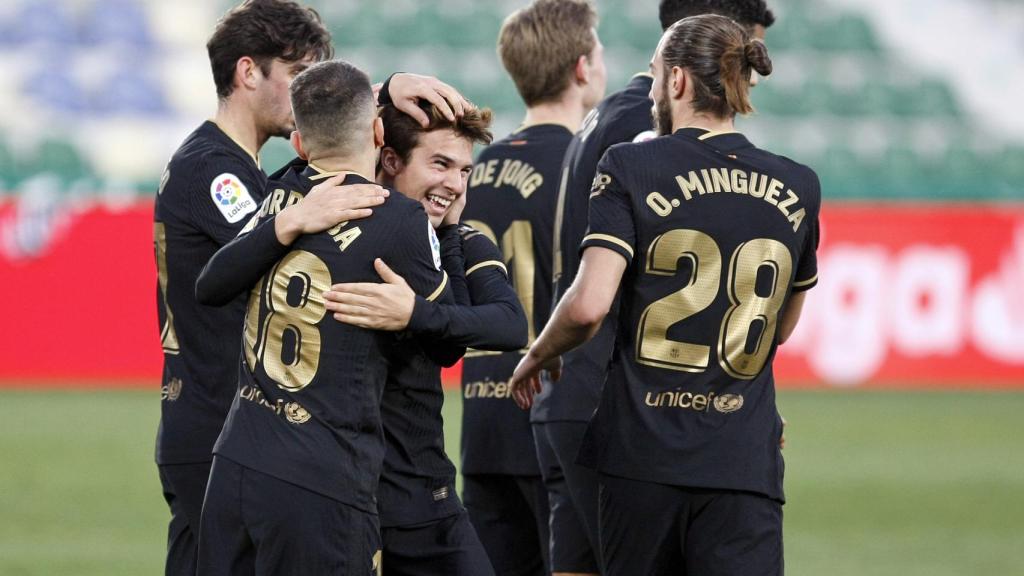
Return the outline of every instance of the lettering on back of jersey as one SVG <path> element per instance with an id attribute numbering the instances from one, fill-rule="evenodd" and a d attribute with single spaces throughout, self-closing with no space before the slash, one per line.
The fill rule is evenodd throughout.
<path id="1" fill-rule="evenodd" d="M 210 184 L 210 194 L 214 203 L 228 222 L 233 223 L 240 221 L 245 215 L 255 210 L 257 206 L 246 187 L 236 175 L 229 173 L 221 173 Z"/>

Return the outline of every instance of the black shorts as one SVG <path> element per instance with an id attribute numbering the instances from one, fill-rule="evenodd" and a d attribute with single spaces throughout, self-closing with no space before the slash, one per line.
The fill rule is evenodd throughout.
<path id="1" fill-rule="evenodd" d="M 196 570 L 198 541 L 203 500 L 210 471 L 211 462 L 204 463 L 164 465 L 158 467 L 165 500 L 170 508 L 171 516 L 168 529 L 167 554 L 165 564 L 165 576 L 195 576 Z"/>
<path id="2" fill-rule="evenodd" d="M 782 503 L 762 495 L 746 492 L 678 487 L 627 479 L 600 474 L 600 513 L 602 550 L 607 576 L 646 574 L 655 575 L 698 574 L 702 576 L 781 576 L 783 572 Z"/>
<path id="3" fill-rule="evenodd" d="M 599 573 L 598 500 L 598 479 L 596 471 L 574 463 L 588 424 L 583 422 L 551 422 L 533 424 L 535 442 L 542 475 L 548 494 L 550 509 L 550 524 L 551 538 L 550 549 L 552 572 L 589 573 Z"/>
<path id="4" fill-rule="evenodd" d="M 469 520 L 467 513 L 463 511 L 455 515 L 428 523 L 413 526 L 387 527 L 381 529 L 382 543 L 382 576 L 412 576 L 426 574 L 442 574 L 456 576 L 493 576 L 494 572 L 482 544 Z"/>
<path id="5" fill-rule="evenodd" d="M 495 572 L 499 576 L 540 576 L 548 574 L 549 511 L 546 491 L 540 476 L 522 476 L 491 474 L 464 474 L 463 502 L 473 525 L 487 553 Z"/>
<path id="6" fill-rule="evenodd" d="M 242 466 L 221 456 L 215 456 L 203 511 L 199 545 L 198 576 L 347 574 L 368 576 L 375 574 L 380 555 L 379 525 L 377 516 L 276 478 Z"/>

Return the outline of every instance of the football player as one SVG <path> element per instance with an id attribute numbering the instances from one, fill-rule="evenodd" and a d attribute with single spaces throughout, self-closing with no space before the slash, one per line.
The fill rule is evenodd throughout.
<path id="1" fill-rule="evenodd" d="M 782 574 L 782 423 L 775 406 L 772 360 L 777 345 L 789 338 L 799 318 L 806 291 L 817 282 L 816 256 L 820 191 L 817 175 L 806 166 L 757 148 L 734 129 L 734 115 L 751 112 L 748 93 L 752 71 L 767 76 L 772 68 L 765 45 L 727 17 L 700 14 L 675 23 L 664 33 L 651 62 L 655 125 L 660 138 L 610 147 L 600 162 L 590 197 L 589 223 L 579 273 L 545 329 L 516 370 L 511 383 L 516 401 L 527 407 L 540 387 L 539 371 L 595 334 L 621 286 L 615 357 L 597 411 L 584 437 L 579 461 L 598 470 L 601 550 L 607 574 Z"/>

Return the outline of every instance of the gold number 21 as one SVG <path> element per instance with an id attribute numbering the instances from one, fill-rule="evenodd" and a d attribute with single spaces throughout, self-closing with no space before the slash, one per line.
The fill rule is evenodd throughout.
<path id="1" fill-rule="evenodd" d="M 677 229 L 658 236 L 652 243 L 647 254 L 645 274 L 675 276 L 680 260 L 688 260 L 693 268 L 687 283 L 680 289 L 650 304 L 643 312 L 638 327 L 637 361 L 642 364 L 689 372 L 704 372 L 709 364 L 710 349 L 708 345 L 671 340 L 666 336 L 670 327 L 710 306 L 718 295 L 721 282 L 722 258 L 719 246 L 710 236 L 697 230 Z M 778 314 L 784 302 L 792 269 L 792 258 L 786 246 L 777 240 L 761 238 L 740 244 L 731 256 L 726 281 L 730 307 L 722 318 L 717 345 L 719 363 L 723 370 L 735 378 L 750 379 L 759 374 L 767 360 L 776 331 Z M 758 294 L 755 287 L 759 272 L 764 266 L 772 274 L 771 289 L 767 295 Z M 748 339 L 756 327 L 758 336 L 748 352 Z"/>

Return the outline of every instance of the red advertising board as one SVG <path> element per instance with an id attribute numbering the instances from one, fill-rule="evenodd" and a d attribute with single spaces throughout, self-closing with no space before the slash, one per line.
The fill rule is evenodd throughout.
<path id="1" fill-rule="evenodd" d="M 828 204 L 823 211 L 818 286 L 811 291 L 798 331 L 779 351 L 775 371 L 782 386 L 950 387 L 1024 388 L 1024 205 Z M 69 207 L 61 203 L 7 202 L 0 207 L 0 385 L 156 386 L 161 360 L 156 317 L 156 274 L 152 250 L 152 202 L 147 200 L 114 206 L 90 202 Z"/>

